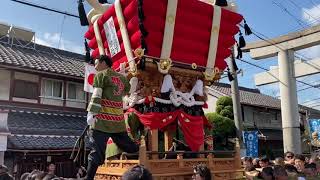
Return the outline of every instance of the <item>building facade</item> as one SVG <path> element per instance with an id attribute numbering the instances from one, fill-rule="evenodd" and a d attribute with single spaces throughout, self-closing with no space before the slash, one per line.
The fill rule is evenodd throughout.
<path id="1" fill-rule="evenodd" d="M 243 120 L 243 124 L 244 130 L 255 130 L 259 131 L 259 155 L 266 154 L 273 156 L 282 156 L 283 154 L 282 124 L 281 113 L 281 102 L 279 99 L 263 94 L 257 89 L 252 89 L 243 87 L 239 87 L 241 108 Z M 208 109 L 204 109 L 205 113 L 215 112 L 216 107 L 216 103 L 219 97 L 226 96 L 231 96 L 231 88 L 229 84 L 217 83 L 208 88 Z M 308 117 L 319 118 L 320 116 L 320 112 L 317 110 L 309 108 L 303 106 L 299 106 L 299 110 L 301 129 L 302 134 L 307 124 Z M 304 151 L 307 152 L 310 148 L 304 145 Z"/>
<path id="2" fill-rule="evenodd" d="M 0 40 L 0 152 L 0 163 L 5 165 L 9 168 L 11 173 L 18 179 L 22 173 L 31 171 L 34 169 L 46 170 L 46 166 L 53 161 L 57 166 L 57 175 L 65 177 L 71 177 L 75 174 L 69 170 L 75 169 L 75 165 L 69 158 L 74 146 L 75 142 L 86 126 L 86 115 L 85 110 L 88 100 L 88 94 L 83 91 L 84 73 L 84 57 L 81 55 L 28 42 L 29 46 L 22 45 L 23 40 L 9 35 L 4 35 Z"/>

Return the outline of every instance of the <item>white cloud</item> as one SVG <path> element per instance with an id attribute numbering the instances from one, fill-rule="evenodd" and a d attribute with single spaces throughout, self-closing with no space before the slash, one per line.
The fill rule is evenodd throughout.
<path id="1" fill-rule="evenodd" d="M 71 41 L 67 40 L 63 38 L 60 39 L 60 34 L 58 33 L 51 33 L 45 32 L 47 33 L 37 33 L 36 35 L 35 42 L 42 45 L 57 48 L 60 40 L 60 45 L 59 49 L 61 49 L 77 53 L 83 54 L 84 52 L 84 47 L 77 44 Z"/>
<path id="2" fill-rule="evenodd" d="M 298 52 L 301 52 L 303 55 L 304 56 L 308 58 L 314 59 L 315 58 L 320 57 L 320 45 L 316 46 L 314 46 L 310 48 L 304 49 Z"/>
<path id="3" fill-rule="evenodd" d="M 311 25 L 315 25 L 320 23 L 320 4 L 317 5 L 310 8 L 303 8 L 302 11 L 302 17 L 304 21 Z M 320 46 L 316 46 L 309 48 L 301 51 L 305 56 L 309 58 L 313 58 L 320 57 Z"/>
<path id="4" fill-rule="evenodd" d="M 319 21 L 320 15 L 320 4 L 317 5 L 310 8 L 303 8 L 302 11 L 302 16 L 305 21 L 312 25 L 318 24 L 320 20 Z"/>

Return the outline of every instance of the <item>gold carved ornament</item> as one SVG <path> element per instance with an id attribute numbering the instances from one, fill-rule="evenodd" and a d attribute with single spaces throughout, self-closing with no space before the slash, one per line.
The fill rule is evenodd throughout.
<path id="1" fill-rule="evenodd" d="M 134 54 L 137 59 L 142 59 L 140 58 L 144 57 L 144 55 L 145 49 L 139 48 L 137 48 L 134 52 Z"/>
<path id="2" fill-rule="evenodd" d="M 213 72 L 211 73 L 206 72 L 208 71 L 203 72 L 203 74 L 205 78 L 206 81 L 211 82 L 220 78 L 220 72 L 219 68 L 215 67 Z"/>
<path id="3" fill-rule="evenodd" d="M 133 76 L 135 76 L 133 77 L 137 76 L 138 72 L 137 65 L 136 63 L 134 66 L 134 69 L 133 70 L 129 70 L 129 73 Z"/>
<path id="4" fill-rule="evenodd" d="M 163 74 L 167 74 L 169 71 L 169 70 L 172 66 L 172 61 L 169 57 L 168 59 L 160 59 L 159 63 L 158 61 L 157 64 L 159 72 Z"/>

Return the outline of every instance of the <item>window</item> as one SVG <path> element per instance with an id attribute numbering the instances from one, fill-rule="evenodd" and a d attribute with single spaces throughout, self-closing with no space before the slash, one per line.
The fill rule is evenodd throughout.
<path id="1" fill-rule="evenodd" d="M 62 94 L 63 87 L 63 83 L 64 82 L 60 81 L 46 79 L 43 82 L 42 95 L 46 97 L 62 98 L 63 92 Z"/>
<path id="2" fill-rule="evenodd" d="M 68 88 L 67 99 L 77 100 L 84 101 L 85 101 L 86 95 L 85 97 L 85 93 L 83 89 L 83 84 L 69 83 L 68 84 Z"/>
<path id="3" fill-rule="evenodd" d="M 14 83 L 14 90 L 13 97 L 23 98 L 32 99 L 37 99 L 39 97 L 38 92 L 38 83 L 21 80 L 15 80 Z"/>

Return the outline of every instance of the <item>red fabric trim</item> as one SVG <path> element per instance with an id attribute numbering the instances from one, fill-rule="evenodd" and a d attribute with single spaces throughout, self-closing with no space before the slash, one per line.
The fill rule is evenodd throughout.
<path id="1" fill-rule="evenodd" d="M 114 115 L 102 114 L 98 114 L 96 117 L 99 119 L 103 120 L 114 121 L 122 121 L 124 120 L 124 116 L 122 115 L 118 116 Z"/>
<path id="2" fill-rule="evenodd" d="M 200 147 L 204 142 L 204 125 L 207 125 L 208 123 L 207 119 L 203 116 L 192 116 L 180 110 L 177 110 L 173 112 L 163 113 L 159 113 L 155 112 L 151 113 L 147 113 L 143 114 L 132 108 L 126 111 L 126 113 L 135 113 L 139 118 L 139 119 L 143 124 L 151 129 L 162 129 L 167 126 L 173 122 L 177 119 L 180 122 L 181 126 L 186 142 L 189 146 L 192 151 L 198 151 Z"/>
<path id="3" fill-rule="evenodd" d="M 192 116 L 187 114 L 183 112 L 180 112 L 180 116 L 179 121 L 181 125 L 182 133 L 183 131 L 184 138 L 186 142 L 192 151 L 197 151 L 201 148 L 200 147 L 204 142 L 204 136 L 203 121 L 203 117 L 201 116 Z"/>
<path id="4" fill-rule="evenodd" d="M 123 108 L 123 102 L 119 102 L 103 99 L 101 101 L 101 105 L 104 107 L 112 107 L 119 108 Z"/>

